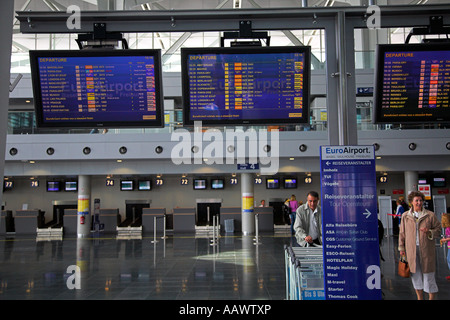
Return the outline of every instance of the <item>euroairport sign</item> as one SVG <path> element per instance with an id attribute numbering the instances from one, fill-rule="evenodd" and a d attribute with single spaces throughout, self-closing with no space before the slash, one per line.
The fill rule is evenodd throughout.
<path id="1" fill-rule="evenodd" d="M 381 279 L 378 234 L 378 227 L 376 185 L 375 154 L 373 146 L 321 146 L 320 152 L 321 166 L 321 197 L 322 219 L 324 267 L 325 300 L 364 300 L 381 299 Z"/>

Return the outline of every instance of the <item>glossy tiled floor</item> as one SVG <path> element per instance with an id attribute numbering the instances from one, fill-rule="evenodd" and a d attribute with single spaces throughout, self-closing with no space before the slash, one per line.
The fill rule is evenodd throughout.
<path id="1" fill-rule="evenodd" d="M 0 242 L 0 299 L 189 299 L 283 299 L 285 295 L 283 245 L 290 238 L 274 237 L 264 238 L 264 244 L 257 247 L 253 245 L 252 237 L 221 237 L 218 246 L 211 246 L 209 238 L 196 238 L 191 235 L 182 236 L 178 235 L 160 241 L 156 245 L 151 243 L 152 238 L 144 238 L 140 240 L 119 240 L 105 236 L 89 239 L 66 238 L 62 241 L 39 241 L 29 238 L 17 238 Z M 66 283 L 72 272 L 67 273 L 67 268 L 72 265 L 78 265 L 81 269 L 81 289 L 69 290 Z"/>
<path id="2" fill-rule="evenodd" d="M 191 235 L 169 235 L 169 239 L 161 240 L 155 244 L 151 243 L 152 238 L 118 240 L 110 235 L 103 235 L 86 239 L 79 239 L 67 237 L 63 240 L 39 241 L 31 237 L 0 238 L 0 299 L 44 299 L 123 300 L 127 299 L 200 300 L 252 300 L 256 299 L 271 300 L 285 300 L 284 244 L 290 244 L 292 238 L 286 235 L 263 235 L 259 246 L 253 245 L 252 237 L 232 236 L 221 237 L 218 246 L 211 246 L 209 238 L 196 238 Z M 382 263 L 383 278 L 382 285 L 385 300 L 416 299 L 410 280 L 401 278 L 395 274 L 397 257 L 396 238 L 385 238 L 382 248 L 383 255 L 386 261 Z M 445 276 L 450 275 L 445 259 L 444 249 L 437 247 L 438 255 L 437 277 L 439 289 L 439 299 L 450 299 L 450 282 L 445 281 Z M 75 264 L 81 268 L 81 289 L 68 289 L 67 282 L 71 283 L 72 271 L 66 270 Z"/>
<path id="3" fill-rule="evenodd" d="M 382 290 L 385 300 L 416 300 L 416 295 L 410 279 L 401 278 L 401 277 L 397 275 L 397 266 L 399 257 L 398 248 L 398 237 L 392 236 L 384 238 L 382 245 L 382 254 L 385 261 L 381 261 L 382 281 Z M 450 281 L 446 281 L 446 276 L 450 276 L 450 271 L 446 261 L 447 254 L 447 250 L 446 246 L 442 247 L 437 246 L 436 249 L 437 256 L 436 263 L 436 280 L 439 291 L 437 296 L 439 300 L 450 300 Z M 427 294 L 424 298 L 428 299 Z"/>

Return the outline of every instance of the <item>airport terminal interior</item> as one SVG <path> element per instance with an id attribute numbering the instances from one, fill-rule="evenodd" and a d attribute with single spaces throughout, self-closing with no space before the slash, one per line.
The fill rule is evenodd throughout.
<path id="1" fill-rule="evenodd" d="M 433 212 L 439 224 L 450 208 L 450 45 L 450 4 L 444 0 L 159 0 L 7 0 L 0 3 L 0 56 L 4 83 L 0 87 L 0 171 L 4 186 L 0 195 L 0 300 L 417 300 L 411 279 L 398 276 L 400 231 L 399 200 L 403 198 L 407 206 L 409 192 L 421 191 L 425 208 Z M 317 192 L 323 247 L 302 247 L 296 237 L 291 212 L 310 203 L 310 191 Z M 450 265 L 447 245 L 439 245 L 446 229 L 438 225 L 435 237 L 435 276 L 439 300 L 450 300 Z"/>

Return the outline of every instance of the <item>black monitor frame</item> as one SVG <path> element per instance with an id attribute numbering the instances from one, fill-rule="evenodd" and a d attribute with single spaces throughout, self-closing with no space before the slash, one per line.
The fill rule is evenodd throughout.
<path id="1" fill-rule="evenodd" d="M 208 187 L 208 183 L 207 179 L 199 178 L 197 178 L 193 180 L 193 189 L 196 190 L 206 190 Z M 196 184 L 197 181 L 203 181 L 204 183 L 204 188 L 199 188 Z"/>
<path id="2" fill-rule="evenodd" d="M 121 179 L 120 182 L 120 191 L 133 191 L 135 188 L 135 181 L 132 179 Z M 129 183 L 127 182 L 131 182 L 131 189 L 125 188 L 124 183 Z"/>
<path id="3" fill-rule="evenodd" d="M 162 78 L 161 53 L 159 49 L 112 50 L 113 49 L 84 49 L 79 51 L 75 50 L 29 50 L 33 92 L 36 115 L 37 126 L 43 128 L 110 128 L 151 127 L 164 127 L 164 110 L 163 106 L 164 102 Z M 147 120 L 131 121 L 118 120 L 80 121 L 73 120 L 67 121 L 58 121 L 52 122 L 44 121 L 41 81 L 39 71 L 38 58 L 91 57 L 109 57 L 111 56 L 123 57 L 132 56 L 151 56 L 154 58 L 155 90 L 156 119 Z M 87 114 L 87 111 L 81 114 Z"/>
<path id="4" fill-rule="evenodd" d="M 148 179 L 142 179 L 138 180 L 137 186 L 139 191 L 151 191 L 152 189 L 152 180 Z M 148 189 L 141 187 L 141 182 L 145 182 L 146 184 L 148 181 L 149 188 L 150 189 Z"/>
<path id="5" fill-rule="evenodd" d="M 281 181 L 279 177 L 274 177 L 270 178 L 266 178 L 266 189 L 280 189 Z M 270 180 L 277 180 L 277 185 L 273 187 L 269 187 Z"/>
<path id="6" fill-rule="evenodd" d="M 282 179 L 283 183 L 283 188 L 286 189 L 297 189 L 298 185 L 298 181 L 297 177 L 285 177 Z M 295 180 L 295 186 L 291 187 L 287 186 L 287 181 L 285 180 Z"/>
<path id="7" fill-rule="evenodd" d="M 225 188 L 225 179 L 223 178 L 215 178 L 210 180 L 211 188 L 213 190 L 221 190 Z M 221 181 L 222 183 L 222 187 L 215 187 L 215 186 L 214 182 L 217 181 Z"/>
<path id="8" fill-rule="evenodd" d="M 425 109 L 431 113 L 431 116 L 416 116 L 412 117 L 404 116 L 388 117 L 382 107 L 383 84 L 384 74 L 384 56 L 386 52 L 400 52 L 407 53 L 421 51 L 449 51 L 449 58 L 450 56 L 450 42 L 445 42 L 443 43 L 408 44 L 383 44 L 377 45 L 376 52 L 374 74 L 375 72 L 374 84 L 375 88 L 374 90 L 373 123 L 378 124 L 412 124 L 435 123 L 445 123 L 450 122 L 450 112 L 447 110 L 446 114 L 440 110 L 438 110 L 443 115 L 438 115 L 436 109 L 430 108 Z M 399 113 L 402 110 L 394 110 Z"/>
<path id="9" fill-rule="evenodd" d="M 49 192 L 60 192 L 62 188 L 61 187 L 61 183 L 62 185 L 61 181 L 47 180 L 46 183 L 46 191 Z M 54 183 L 56 188 L 57 185 L 57 190 L 52 190 L 50 189 L 50 185 Z"/>
<path id="10" fill-rule="evenodd" d="M 201 119 L 203 125 L 209 126 L 212 125 L 275 125 L 309 123 L 310 103 L 311 65 L 311 47 L 307 46 L 289 46 L 287 47 L 234 47 L 194 48 L 181 48 L 182 84 L 183 114 L 183 122 L 184 126 L 193 126 L 196 120 L 191 119 L 190 96 L 189 80 L 188 63 L 187 63 L 189 55 L 206 54 L 241 54 L 278 53 L 304 53 L 303 78 L 303 82 L 302 118 L 288 118 L 276 119 L 272 118 L 234 119 L 225 118 L 215 119 Z"/>
<path id="11" fill-rule="evenodd" d="M 74 192 L 78 191 L 78 181 L 72 180 L 68 180 L 64 182 L 64 191 L 69 192 Z M 70 183 L 75 183 L 75 188 L 74 190 L 70 190 L 70 186 L 69 188 Z"/>
<path id="12" fill-rule="evenodd" d="M 440 188 L 444 188 L 448 185 L 446 183 L 446 179 L 445 175 L 434 175 L 432 178 L 432 187 Z M 438 179 L 440 180 L 435 180 Z"/>

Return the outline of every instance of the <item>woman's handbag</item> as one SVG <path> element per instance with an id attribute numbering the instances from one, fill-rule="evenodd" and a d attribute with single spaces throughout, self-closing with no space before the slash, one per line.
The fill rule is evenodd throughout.
<path id="1" fill-rule="evenodd" d="M 442 227 L 445 228 L 450 226 L 450 213 L 443 213 L 441 217 L 441 219 Z"/>
<path id="2" fill-rule="evenodd" d="M 401 256 L 398 265 L 398 273 L 401 277 L 408 278 L 410 277 L 410 270 L 409 265 L 404 256 Z"/>

